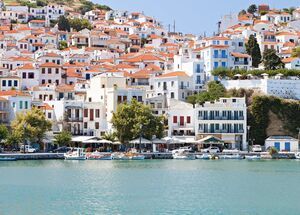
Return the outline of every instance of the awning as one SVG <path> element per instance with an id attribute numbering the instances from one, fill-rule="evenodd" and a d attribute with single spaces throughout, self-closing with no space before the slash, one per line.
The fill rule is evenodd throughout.
<path id="1" fill-rule="evenodd" d="M 112 144 L 112 141 L 106 140 L 105 139 L 99 140 L 95 139 L 92 139 L 84 141 L 81 143 L 88 144 Z"/>
<path id="2" fill-rule="evenodd" d="M 204 138 L 197 141 L 198 144 L 212 144 L 210 145 L 217 144 L 222 144 L 223 146 L 224 142 L 224 141 L 214 136 L 210 135 L 211 136 L 208 136 Z"/>
<path id="3" fill-rule="evenodd" d="M 140 141 L 140 138 L 138 138 L 133 140 L 132 140 L 128 143 L 133 144 L 140 144 L 140 142 L 143 144 L 152 144 L 152 142 L 150 140 L 143 138 L 142 137 Z"/>
<path id="4" fill-rule="evenodd" d="M 93 139 L 98 138 L 94 136 L 73 136 L 71 141 L 74 142 L 82 142 Z"/>

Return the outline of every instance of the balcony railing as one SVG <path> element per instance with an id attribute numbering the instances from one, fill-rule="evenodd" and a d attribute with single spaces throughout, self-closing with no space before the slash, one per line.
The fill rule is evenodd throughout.
<path id="1" fill-rule="evenodd" d="M 199 128 L 198 133 L 213 134 L 221 134 L 219 133 L 227 134 L 242 133 L 244 133 L 244 130 L 221 130 L 223 129 L 219 130 L 215 130 L 207 129 L 209 130 L 200 129 Z"/>
<path id="2" fill-rule="evenodd" d="M 198 116 L 198 120 L 244 120 L 244 117 L 242 116 L 237 116 L 239 117 L 235 116 Z"/>
<path id="3" fill-rule="evenodd" d="M 234 61 L 234 65 L 247 65 L 250 63 L 247 61 Z"/>
<path id="4" fill-rule="evenodd" d="M 214 58 L 224 58 L 222 59 L 227 58 L 228 58 L 228 55 L 224 55 L 220 54 L 222 55 L 213 55 Z"/>
<path id="5" fill-rule="evenodd" d="M 70 117 L 66 120 L 69 122 L 82 122 L 83 121 L 83 117 Z"/>

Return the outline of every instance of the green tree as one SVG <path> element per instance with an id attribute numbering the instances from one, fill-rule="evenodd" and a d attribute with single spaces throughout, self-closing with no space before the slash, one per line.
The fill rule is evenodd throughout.
<path id="1" fill-rule="evenodd" d="M 69 19 L 70 27 L 77 31 L 79 31 L 86 28 L 90 30 L 92 29 L 92 25 L 90 23 L 87 19 L 83 19 L 76 18 L 72 19 Z"/>
<path id="2" fill-rule="evenodd" d="M 296 9 L 295 7 L 291 7 L 289 8 L 284 8 L 283 11 L 290 14 L 291 16 L 293 13 Z"/>
<path id="3" fill-rule="evenodd" d="M 16 132 L 12 132 L 7 138 L 5 144 L 5 146 L 10 147 L 14 147 L 18 146 L 18 144 L 22 142 L 22 139 Z"/>
<path id="4" fill-rule="evenodd" d="M 265 69 L 269 70 L 273 70 L 281 68 L 283 68 L 284 65 L 281 60 L 279 56 L 277 56 L 276 51 L 273 49 L 266 49 L 263 54 L 263 61 Z"/>
<path id="5" fill-rule="evenodd" d="M 247 44 L 246 42 L 246 50 L 249 55 L 251 55 L 252 59 L 252 66 L 256 68 L 258 67 L 258 66 L 261 62 L 261 57 L 262 59 L 260 48 L 254 35 L 250 35 L 248 42 Z"/>
<path id="6" fill-rule="evenodd" d="M 6 140 L 9 134 L 7 127 L 4 125 L 0 125 L 0 145 L 4 139 L 5 140 Z"/>
<path id="7" fill-rule="evenodd" d="M 253 14 L 257 12 L 257 6 L 254 4 L 253 4 L 249 6 L 247 10 L 248 13 Z"/>
<path id="8" fill-rule="evenodd" d="M 36 108 L 32 108 L 31 110 L 26 112 L 27 113 L 21 113 L 16 116 L 15 120 L 12 121 L 11 126 L 13 130 L 14 134 L 22 140 L 25 141 L 29 140 L 31 142 L 35 142 L 41 145 L 42 147 L 42 140 L 44 137 L 45 133 L 51 129 L 51 122 L 45 118 L 45 117 L 44 113 L 40 110 Z"/>
<path id="9" fill-rule="evenodd" d="M 226 95 L 226 90 L 224 86 L 218 82 L 214 81 L 212 81 L 208 83 L 207 88 L 208 88 L 207 91 L 201 92 L 195 95 L 189 96 L 187 99 L 188 102 L 192 104 L 197 103 L 202 104 L 207 101 L 214 101 Z"/>
<path id="10" fill-rule="evenodd" d="M 245 15 L 247 13 L 244 9 L 240 11 L 238 15 L 239 16 Z"/>
<path id="11" fill-rule="evenodd" d="M 69 47 L 68 46 L 68 45 L 66 41 L 60 41 L 59 44 L 59 50 L 63 50 Z"/>
<path id="12" fill-rule="evenodd" d="M 55 138 L 54 143 L 60 146 L 66 146 L 70 145 L 72 138 L 72 136 L 70 132 L 68 131 L 62 131 L 62 132 L 56 135 L 55 134 L 54 140 Z"/>
<path id="13" fill-rule="evenodd" d="M 58 20 L 58 30 L 62 31 L 66 31 L 70 32 L 70 24 L 68 19 L 64 16 L 60 16 Z"/>
<path id="14" fill-rule="evenodd" d="M 300 47 L 297 47 L 293 49 L 292 52 L 292 57 L 300 57 Z"/>
<path id="15" fill-rule="evenodd" d="M 114 142 L 116 140 L 117 136 L 118 135 L 114 132 L 106 132 L 102 137 L 103 139 L 108 140 Z"/>
<path id="16" fill-rule="evenodd" d="M 163 137 L 164 126 L 163 121 L 163 117 L 154 116 L 149 106 L 147 106 L 133 99 L 131 103 L 124 103 L 119 105 L 116 112 L 113 113 L 112 122 L 113 126 L 116 130 L 117 135 L 119 140 L 123 143 L 127 143 L 131 140 L 139 137 L 140 133 L 142 133 L 142 136 L 148 139 L 152 139 L 152 136 L 155 135 L 159 138 Z"/>

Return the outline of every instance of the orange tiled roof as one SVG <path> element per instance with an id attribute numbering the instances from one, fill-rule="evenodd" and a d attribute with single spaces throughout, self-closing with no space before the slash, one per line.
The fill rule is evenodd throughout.
<path id="1" fill-rule="evenodd" d="M 181 72 L 179 71 L 177 72 L 172 72 L 163 74 L 159 76 L 158 77 L 158 78 L 173 77 L 179 76 L 180 77 L 188 77 L 188 76 L 185 72 Z"/>

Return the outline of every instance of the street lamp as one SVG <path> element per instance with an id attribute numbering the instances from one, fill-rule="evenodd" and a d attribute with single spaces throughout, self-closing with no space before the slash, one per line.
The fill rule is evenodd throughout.
<path id="1" fill-rule="evenodd" d="M 23 142 L 24 146 L 23 144 L 23 151 L 25 155 L 26 151 L 25 146 L 26 142 L 25 135 L 26 131 L 27 123 L 24 123 L 23 126 L 23 131 L 24 135 L 23 133 L 24 144 Z"/>
<path id="2" fill-rule="evenodd" d="M 250 137 L 249 139 L 250 133 L 249 133 L 251 126 L 247 126 L 247 142 L 248 154 L 250 151 L 249 145 L 249 141 Z"/>
<path id="3" fill-rule="evenodd" d="M 142 152 L 141 148 L 142 136 L 142 129 L 143 125 L 141 124 L 140 124 L 140 131 L 139 142 L 140 152 Z"/>

